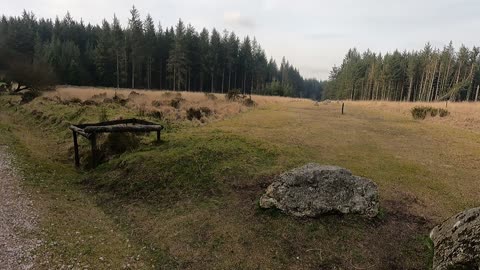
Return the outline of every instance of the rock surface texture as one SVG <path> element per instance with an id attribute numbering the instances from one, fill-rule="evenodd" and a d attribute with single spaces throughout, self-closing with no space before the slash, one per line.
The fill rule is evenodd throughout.
<path id="1" fill-rule="evenodd" d="M 378 191 L 377 185 L 371 180 L 353 175 L 349 170 L 335 166 L 326 166 L 312 163 L 299 168 L 289 171 L 278 176 L 272 184 L 267 188 L 266 193 L 260 198 L 260 206 L 263 208 L 277 208 L 288 214 L 299 217 L 317 217 L 321 215 L 330 213 L 357 214 L 372 217 L 376 216 L 379 212 Z"/>
<path id="2" fill-rule="evenodd" d="M 465 269 L 480 270 L 480 207 L 464 211 L 452 217 L 433 229 L 430 235 L 434 245 L 434 253 L 433 270 L 456 269 Z"/>

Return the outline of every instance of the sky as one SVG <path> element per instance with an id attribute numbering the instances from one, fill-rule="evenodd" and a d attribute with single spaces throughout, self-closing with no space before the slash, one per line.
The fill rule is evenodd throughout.
<path id="1" fill-rule="evenodd" d="M 124 26 L 128 23 L 129 11 L 134 4 L 144 19 L 148 13 L 165 28 L 176 24 L 179 18 L 192 25 L 199 31 L 203 28 L 233 31 L 241 37 L 248 35 L 256 38 L 268 55 L 280 63 L 283 56 L 293 65 L 297 67 L 305 78 L 327 79 L 330 71 L 334 65 L 340 65 L 347 50 L 354 47 L 362 51 L 369 50 L 385 53 L 396 49 L 405 50 L 422 49 L 428 41 L 435 47 L 440 48 L 452 41 L 457 48 L 462 44 L 471 47 L 480 45 L 480 15 L 480 1 L 476 0 L 314 0 L 141 0 L 134 1 L 112 0 L 0 0 L 0 13 L 9 16 L 19 16 L 24 9 L 31 11 L 38 17 L 55 18 L 63 18 L 67 11 L 77 20 L 82 19 L 85 23 L 100 24 L 103 19 L 111 21 L 115 13 Z"/>

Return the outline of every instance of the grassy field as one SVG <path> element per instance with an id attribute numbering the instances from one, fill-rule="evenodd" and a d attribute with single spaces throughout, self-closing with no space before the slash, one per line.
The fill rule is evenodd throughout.
<path id="1" fill-rule="evenodd" d="M 112 98 L 115 92 L 110 89 L 62 88 L 26 105 L 15 105 L 19 97 L 0 96 L 0 142 L 11 145 L 21 161 L 18 165 L 27 177 L 26 186 L 35 196 L 42 218 L 41 236 L 47 243 L 38 250 L 38 261 L 43 269 L 60 268 L 69 265 L 99 269 L 418 269 L 427 269 L 431 259 L 431 247 L 427 237 L 431 228 L 452 214 L 480 203 L 480 180 L 477 175 L 480 164 L 480 106 L 476 104 L 448 104 L 450 115 L 445 118 L 412 119 L 409 110 L 419 104 L 384 102 L 346 102 L 346 114 L 341 116 L 339 102 L 319 103 L 307 100 L 252 96 L 258 105 L 254 109 L 237 102 L 227 102 L 221 94 L 214 99 L 201 93 L 181 93 L 183 100 L 178 109 L 169 105 L 176 93 L 136 91 L 140 96 L 131 97 L 126 104 L 97 102 L 97 106 L 80 103 L 102 93 Z M 351 169 L 353 173 L 373 179 L 380 186 L 382 214 L 374 220 L 347 216 L 328 216 L 318 219 L 299 219 L 286 216 L 276 211 L 265 211 L 258 208 L 258 199 L 276 174 L 308 162 L 338 165 Z M 163 123 L 167 128 L 161 144 L 155 144 L 153 136 L 145 136 L 139 149 L 112 157 L 95 170 L 73 169 L 71 133 L 67 129 L 69 123 L 94 122 L 105 116 L 110 119 L 140 117 Z M 216 113 L 199 121 L 185 120 L 185 109 L 200 106 L 209 106 Z M 88 142 L 81 140 L 82 164 L 88 164 Z M 144 111 L 161 110 L 161 120 Z M 118 91 L 126 99 L 131 91 Z M 160 101 L 161 106 L 153 106 L 151 101 Z M 444 103 L 428 105 L 445 108 Z"/>

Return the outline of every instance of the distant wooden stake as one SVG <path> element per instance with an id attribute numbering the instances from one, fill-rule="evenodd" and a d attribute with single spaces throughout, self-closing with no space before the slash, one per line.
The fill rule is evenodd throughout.
<path id="1" fill-rule="evenodd" d="M 342 111 L 341 112 L 343 116 L 344 113 L 344 109 L 345 105 L 346 104 L 342 103 Z"/>

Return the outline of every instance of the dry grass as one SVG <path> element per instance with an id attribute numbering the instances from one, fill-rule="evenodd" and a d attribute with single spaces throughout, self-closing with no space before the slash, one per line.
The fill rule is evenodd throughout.
<path id="1" fill-rule="evenodd" d="M 7 127 L 15 127 L 15 134 L 33 155 L 31 159 L 46 160 L 53 167 L 62 163 L 55 180 L 45 171 L 45 180 L 52 188 L 42 190 L 43 198 L 54 210 L 48 223 L 61 220 L 49 236 L 62 238 L 63 244 L 52 251 L 65 262 L 80 248 L 92 250 L 79 259 L 99 268 L 98 256 L 109 256 L 113 269 L 130 257 L 129 246 L 125 247 L 125 237 L 131 241 L 134 250 L 147 245 L 144 259 L 154 258 L 155 266 L 167 269 L 423 269 L 427 263 L 428 251 L 423 240 L 435 224 L 466 208 L 478 206 L 480 195 L 478 172 L 480 166 L 479 103 L 448 103 L 451 114 L 445 118 L 413 119 L 409 110 L 423 103 L 367 102 L 346 102 L 345 116 L 340 114 L 341 102 L 318 103 L 302 99 L 252 96 L 259 105 L 253 110 L 236 103 L 226 102 L 222 94 L 215 100 L 208 99 L 203 93 L 181 93 L 185 102 L 181 110 L 191 106 L 207 106 L 223 112 L 221 120 L 198 127 L 187 127 L 164 134 L 165 143 L 159 146 L 151 145 L 141 151 L 120 157 L 128 166 L 137 155 L 147 157 L 138 161 L 148 165 L 134 172 L 141 179 L 161 179 L 162 173 L 175 173 L 175 179 L 193 168 L 186 165 L 175 171 L 163 166 L 174 164 L 171 157 L 178 154 L 178 161 L 190 156 L 199 167 L 197 179 L 212 165 L 212 176 L 219 177 L 221 188 L 210 193 L 193 196 L 186 193 L 178 201 L 149 203 L 140 199 L 111 201 L 94 197 L 76 186 L 67 185 L 59 179 L 72 164 L 65 148 L 71 146 L 70 132 L 56 139 L 41 137 L 50 124 L 46 122 L 38 129 L 35 123 L 25 127 L 20 120 L 30 117 L 32 110 L 40 110 L 49 115 L 63 113 L 57 110 L 68 106 L 37 101 L 23 106 L 9 119 L 0 117 Z M 273 175 L 307 162 L 338 165 L 351 169 L 353 173 L 373 179 L 380 187 L 382 216 L 375 220 L 366 220 L 356 217 L 329 216 L 319 219 L 300 220 L 275 213 L 259 211 L 257 201 Z M 113 105 L 109 113 L 121 116 L 132 115 L 137 107 L 155 100 L 168 103 L 176 93 L 166 97 L 165 92 L 135 91 L 146 96 L 137 97 L 127 106 Z M 114 89 L 60 87 L 57 92 L 46 94 L 67 99 L 76 97 L 85 100 L 105 91 L 110 98 L 114 93 Z M 77 246 L 68 244 L 78 241 L 69 234 L 73 226 L 80 226 L 81 235 L 92 235 L 113 244 L 106 251 L 92 241 Z M 96 225 L 100 216 L 107 224 L 95 234 L 88 231 L 89 222 Z M 91 106 L 77 118 L 94 119 L 96 107 Z M 66 212 L 79 213 L 84 222 L 77 221 L 74 215 L 61 216 Z M 246 177 L 244 171 L 255 171 L 262 177 Z M 108 232 L 112 227 L 118 235 L 110 239 Z M 218 165 L 231 160 L 240 166 Z M 74 104 L 69 110 L 75 111 L 85 108 Z M 131 90 L 121 90 L 126 99 Z M 39 137 L 48 141 L 46 145 L 40 144 Z M 74 192 L 75 196 L 65 196 L 65 191 Z M 445 107 L 444 102 L 428 106 Z M 154 172 L 152 164 L 161 169 Z M 119 194 L 113 192 L 113 197 L 118 198 Z M 232 133 L 236 139 L 230 142 Z"/>
<path id="2" fill-rule="evenodd" d="M 447 109 L 450 113 L 449 117 L 439 118 L 441 117 L 433 118 L 427 118 L 426 121 L 444 125 L 448 125 L 460 128 L 465 128 L 473 131 L 480 132 L 480 102 L 475 103 L 473 102 L 460 102 L 454 103 L 450 102 L 447 104 L 443 102 L 428 103 L 424 102 L 392 102 L 380 101 L 376 102 L 370 101 L 363 101 L 359 102 L 348 102 L 346 106 L 351 105 L 384 112 L 411 117 L 411 109 L 416 106 L 428 106 Z"/>
<path id="3" fill-rule="evenodd" d="M 221 94 L 209 94 L 217 97 L 213 99 L 209 97 L 204 93 L 199 92 L 171 91 L 153 91 L 133 89 L 96 88 L 90 87 L 59 86 L 55 91 L 44 93 L 44 96 L 50 98 L 59 98 L 64 101 L 75 99 L 79 99 L 83 101 L 91 100 L 102 103 L 105 98 L 111 99 L 116 95 L 123 99 L 128 99 L 126 106 L 134 110 L 144 110 L 148 113 L 158 111 L 167 119 L 172 120 L 183 120 L 187 118 L 186 111 L 190 108 L 209 107 L 213 112 L 213 119 L 219 120 L 249 110 L 249 108 L 241 104 L 241 102 L 230 102 L 225 99 L 225 95 Z M 296 102 L 301 99 L 296 99 L 281 97 L 273 97 L 257 96 L 253 95 L 252 98 L 261 108 L 268 105 L 290 102 Z M 175 108 L 171 106 L 171 101 L 175 99 L 182 99 L 179 107 Z M 139 95 L 131 94 L 133 92 Z"/>

